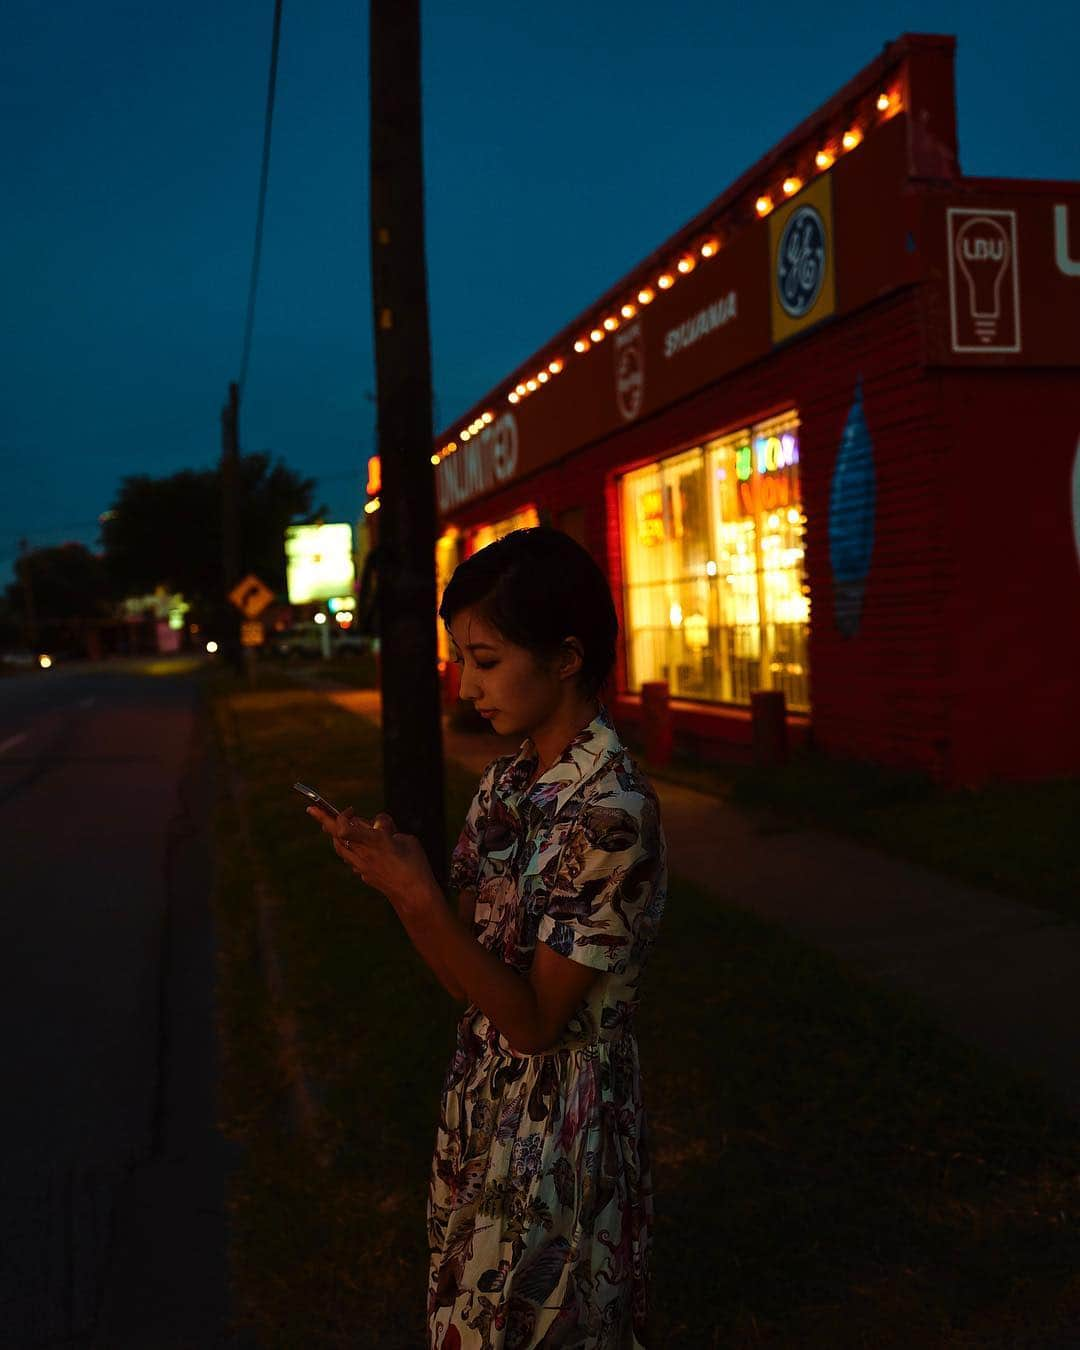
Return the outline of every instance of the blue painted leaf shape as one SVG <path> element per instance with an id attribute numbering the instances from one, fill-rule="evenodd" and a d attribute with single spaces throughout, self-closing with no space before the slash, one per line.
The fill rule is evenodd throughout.
<path id="1" fill-rule="evenodd" d="M 844 636 L 854 636 L 860 625 L 865 588 L 873 548 L 876 516 L 876 477 L 872 442 L 864 408 L 862 375 L 857 380 L 854 400 L 847 416 L 831 478 L 828 529 L 830 565 L 833 579 L 834 609 L 837 627 Z"/>

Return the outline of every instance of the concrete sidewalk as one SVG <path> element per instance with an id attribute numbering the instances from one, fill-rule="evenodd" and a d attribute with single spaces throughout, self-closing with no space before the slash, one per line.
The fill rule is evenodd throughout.
<path id="1" fill-rule="evenodd" d="M 842 838 L 746 814 L 711 796 L 655 778 L 669 852 L 669 873 L 715 894 L 724 903 L 748 909 L 831 952 L 868 977 L 915 995 L 949 1032 L 1011 1066 L 1036 1074 L 1061 1096 L 1068 1110 L 1080 1119 L 1080 924 L 1053 912 L 1021 904 Z M 444 717 L 444 754 L 478 774 L 496 756 L 516 751 L 521 740 L 488 732 L 465 733 L 448 726 Z M 329 696 L 338 706 L 380 722 L 378 691 L 330 691 Z"/>

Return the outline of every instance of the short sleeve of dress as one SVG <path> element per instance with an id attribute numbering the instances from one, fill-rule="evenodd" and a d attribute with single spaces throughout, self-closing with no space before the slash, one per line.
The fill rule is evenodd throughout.
<path id="1" fill-rule="evenodd" d="M 483 772 L 476 793 L 467 812 L 464 824 L 451 856 L 449 874 L 450 887 L 456 892 L 475 885 L 480 865 L 479 849 L 484 820 L 488 812 L 492 787 L 500 760 L 489 762 Z"/>
<path id="2" fill-rule="evenodd" d="M 572 960 L 607 973 L 623 974 L 650 915 L 650 902 L 661 882 L 662 862 L 658 812 L 654 799 L 633 792 L 588 800 L 569 829 L 537 929 L 537 939 Z"/>

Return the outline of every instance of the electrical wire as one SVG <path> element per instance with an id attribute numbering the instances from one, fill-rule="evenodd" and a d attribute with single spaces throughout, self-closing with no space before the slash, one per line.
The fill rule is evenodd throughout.
<path id="1" fill-rule="evenodd" d="M 275 0 L 271 54 L 267 100 L 264 124 L 264 135 L 256 227 L 243 350 L 237 396 L 242 397 L 249 362 L 261 252 L 269 163 L 282 8 L 282 0 Z"/>

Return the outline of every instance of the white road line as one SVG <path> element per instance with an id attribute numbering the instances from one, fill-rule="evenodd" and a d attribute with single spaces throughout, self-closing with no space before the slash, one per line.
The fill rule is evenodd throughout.
<path id="1" fill-rule="evenodd" d="M 26 739 L 26 733 L 20 733 L 0 744 L 0 754 L 4 753 L 8 750 L 14 747 Z"/>

